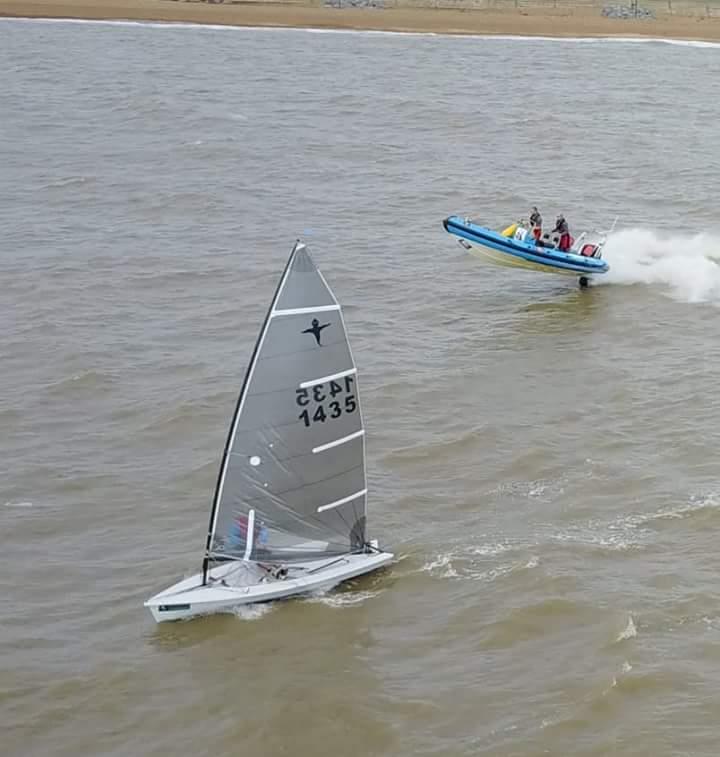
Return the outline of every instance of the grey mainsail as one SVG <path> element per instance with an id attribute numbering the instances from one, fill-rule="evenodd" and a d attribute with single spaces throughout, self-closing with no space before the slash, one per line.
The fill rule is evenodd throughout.
<path id="1" fill-rule="evenodd" d="M 295 244 L 257 343 L 231 425 L 214 499 L 205 562 L 229 559 L 295 561 L 361 550 L 365 544 L 366 494 L 364 431 L 358 393 L 356 370 L 339 304 L 303 244 Z"/>

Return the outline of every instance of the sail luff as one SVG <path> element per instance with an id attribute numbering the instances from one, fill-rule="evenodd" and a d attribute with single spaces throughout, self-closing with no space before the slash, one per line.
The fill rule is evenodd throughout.
<path id="1" fill-rule="evenodd" d="M 291 269 L 293 260 L 298 250 L 304 247 L 298 240 L 294 245 L 267 312 L 261 329 L 255 344 L 251 358 L 236 405 L 233 417 L 228 434 L 218 475 L 211 512 L 203 564 L 203 584 L 207 583 L 207 575 L 210 552 L 218 514 L 218 507 L 222 494 L 229 458 L 242 408 L 258 357 L 270 323 L 271 317 Z"/>

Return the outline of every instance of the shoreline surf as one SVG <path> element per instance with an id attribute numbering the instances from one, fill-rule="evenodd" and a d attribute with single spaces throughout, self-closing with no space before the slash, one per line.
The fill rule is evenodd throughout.
<path id="1" fill-rule="evenodd" d="M 558 9 L 531 5 L 523 8 L 506 10 L 442 9 L 422 7 L 382 8 L 342 8 L 305 4 L 283 4 L 276 2 L 252 2 L 230 5 L 200 2 L 178 2 L 174 0 L 114 0 L 102 3 L 97 0 L 30 0 L 0 0 L 0 17 L 31 20 L 119 21 L 228 27 L 304 29 L 318 31 L 358 31 L 432 35 L 553 39 L 605 39 L 716 43 L 720 42 L 720 18 L 660 15 L 654 20 L 603 18 L 600 7 L 569 7 Z"/>

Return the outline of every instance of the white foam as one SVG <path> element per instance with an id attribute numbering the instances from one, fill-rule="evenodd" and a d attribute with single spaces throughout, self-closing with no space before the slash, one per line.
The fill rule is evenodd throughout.
<path id="1" fill-rule="evenodd" d="M 359 605 L 381 594 L 382 590 L 373 591 L 337 592 L 329 593 L 325 591 L 320 591 L 314 592 L 308 596 L 306 601 L 323 604 L 329 607 L 336 608 Z"/>
<path id="2" fill-rule="evenodd" d="M 618 685 L 618 680 L 617 676 L 613 676 L 611 686 L 603 691 L 601 695 L 605 696 L 610 693 L 610 691 Z M 626 674 L 632 670 L 632 666 L 626 661 L 624 661 L 621 670 L 621 674 Z"/>
<path id="3" fill-rule="evenodd" d="M 528 481 L 514 481 L 502 483 L 485 493 L 489 496 L 499 495 L 504 496 L 508 495 L 512 496 L 525 497 L 529 499 L 534 499 L 561 495 L 563 493 L 567 478 L 564 476 L 556 479 L 552 479 Z"/>
<path id="4" fill-rule="evenodd" d="M 421 569 L 423 571 L 434 573 L 440 572 L 442 578 L 457 578 L 459 575 L 453 566 L 451 561 L 452 555 L 448 553 L 439 555 L 432 561 L 425 563 Z"/>
<path id="5" fill-rule="evenodd" d="M 688 516 L 707 510 L 714 510 L 720 508 L 720 500 L 718 500 L 717 495 L 711 493 L 702 497 L 692 496 L 688 502 L 683 504 L 670 507 L 652 512 L 628 516 L 622 519 L 622 524 L 627 527 L 632 528 L 640 528 L 659 520 L 676 519 L 682 519 Z"/>
<path id="6" fill-rule="evenodd" d="M 514 572 L 520 566 L 517 564 L 505 564 L 489 570 L 480 571 L 476 571 L 469 569 L 463 577 L 473 580 L 492 581 L 507 576 Z"/>
<path id="7" fill-rule="evenodd" d="M 512 546 L 504 542 L 500 543 L 483 545 L 471 548 L 470 552 L 473 554 L 483 556 L 495 556 L 506 552 L 512 550 Z"/>
<path id="8" fill-rule="evenodd" d="M 637 630 L 633 619 L 630 614 L 626 626 L 620 633 L 616 638 L 616 642 L 621 642 L 633 638 L 637 636 Z"/>
<path id="9" fill-rule="evenodd" d="M 165 22 L 157 21 L 106 19 L 45 18 L 28 18 L 17 17 L 13 18 L 1 18 L 0 22 L 7 23 L 21 22 L 26 23 L 59 24 L 68 24 L 102 26 L 137 27 L 160 29 L 201 29 L 224 30 L 257 30 L 265 27 L 247 27 L 217 24 L 205 24 L 190 22 Z"/>
<path id="10" fill-rule="evenodd" d="M 549 535 L 552 541 L 577 544 L 615 551 L 625 551 L 641 547 L 635 540 L 628 538 L 627 534 L 621 533 L 611 533 L 616 530 L 621 531 L 621 527 L 611 525 L 606 527 L 610 533 L 606 535 L 598 534 L 595 529 L 606 528 L 600 524 L 590 524 L 589 528 L 570 527 L 563 531 Z M 627 527 L 634 528 L 628 522 Z"/>
<path id="11" fill-rule="evenodd" d="M 0 18 L 0 23 L 5 22 L 41 23 L 46 24 L 78 24 L 104 26 L 137 27 L 171 30 L 184 29 L 201 29 L 223 31 L 252 32 L 301 32 L 317 34 L 344 34 L 378 36 L 424 36 L 431 37 L 442 36 L 455 37 L 460 36 L 464 37 L 472 35 L 457 35 L 449 34 L 441 35 L 434 32 L 413 32 L 378 30 L 342 29 L 284 26 L 256 26 L 204 23 L 185 21 L 162 21 L 111 19 L 42 18 L 34 18 L 15 17 L 11 18 Z M 496 35 L 476 35 L 493 39 Z"/>
<path id="12" fill-rule="evenodd" d="M 507 545 L 496 545 L 496 549 L 483 550 L 483 548 L 471 547 L 465 549 L 460 553 L 451 553 L 442 556 L 422 568 L 434 572 L 444 569 L 440 576 L 447 578 L 455 578 L 463 580 L 486 581 L 493 581 L 523 570 L 532 570 L 538 567 L 540 561 L 537 555 L 531 555 L 526 559 L 521 559 L 510 562 L 500 563 L 488 568 L 485 560 L 480 564 L 470 556 L 479 555 L 486 557 L 499 554 L 516 548 Z"/>
<path id="13" fill-rule="evenodd" d="M 33 507 L 33 503 L 28 501 L 24 501 L 20 502 L 5 502 L 3 506 L 10 508 L 29 508 Z"/>
<path id="14" fill-rule="evenodd" d="M 268 603 L 258 603 L 245 605 L 241 605 L 233 609 L 232 612 L 235 616 L 243 620 L 251 621 L 260 619 L 273 610 L 275 606 L 274 603 Z"/>
<path id="15" fill-rule="evenodd" d="M 716 42 L 701 40 L 668 39 L 662 39 L 633 39 L 628 41 L 637 42 L 642 42 L 653 41 L 671 45 L 701 48 L 716 48 L 720 47 L 720 43 Z"/>
<path id="16" fill-rule="evenodd" d="M 610 235 L 603 254 L 610 265 L 610 271 L 599 283 L 628 285 L 643 284 L 659 287 L 677 300 L 690 303 L 707 302 L 720 305 L 720 234 L 701 233 L 696 235 L 678 236 L 661 236 L 649 230 L 641 229 L 631 229 Z"/>

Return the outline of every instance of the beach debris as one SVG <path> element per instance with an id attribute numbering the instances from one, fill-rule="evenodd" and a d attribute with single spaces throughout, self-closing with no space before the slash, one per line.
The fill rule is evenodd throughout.
<path id="1" fill-rule="evenodd" d="M 605 5 L 602 10 L 602 15 L 606 17 L 628 19 L 632 18 L 645 19 L 656 19 L 654 11 L 641 7 L 636 4 L 630 6 L 618 5 Z"/>

